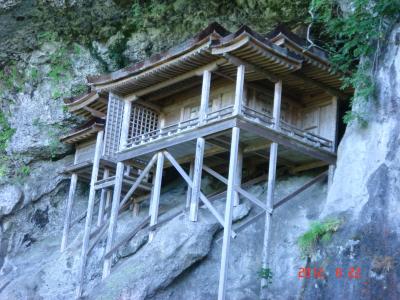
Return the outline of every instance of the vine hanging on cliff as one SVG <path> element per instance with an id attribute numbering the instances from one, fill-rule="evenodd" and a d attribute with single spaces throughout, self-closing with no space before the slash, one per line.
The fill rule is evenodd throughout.
<path id="1" fill-rule="evenodd" d="M 385 34 L 390 26 L 400 18 L 400 0 L 379 0 L 375 1 L 367 0 L 357 0 L 349 1 L 348 13 L 343 12 L 340 8 L 336 0 L 312 0 L 310 9 L 313 13 L 314 17 L 312 21 L 316 26 L 320 28 L 320 37 L 327 43 L 327 49 L 330 53 L 332 62 L 335 70 L 344 74 L 343 79 L 343 88 L 352 87 L 357 91 L 352 99 L 352 104 L 353 110 L 346 113 L 343 120 L 347 123 L 357 121 L 362 125 L 366 124 L 367 112 L 362 108 L 365 104 L 373 95 L 375 91 L 373 76 L 377 66 L 378 58 L 380 51 L 385 40 Z"/>

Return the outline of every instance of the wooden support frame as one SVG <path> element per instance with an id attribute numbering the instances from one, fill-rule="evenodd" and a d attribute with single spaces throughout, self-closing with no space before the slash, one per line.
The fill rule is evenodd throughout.
<path id="1" fill-rule="evenodd" d="M 110 191 L 106 190 L 107 189 L 102 189 L 100 198 L 98 214 L 97 226 L 100 226 L 104 220 L 104 211 L 106 202 L 110 195 Z M 109 169 L 105 167 L 103 175 L 103 179 L 107 179 L 109 176 Z"/>
<path id="2" fill-rule="evenodd" d="M 202 85 L 201 100 L 199 112 L 199 125 L 201 125 L 206 121 L 206 117 L 208 112 L 208 107 L 210 94 L 211 82 L 211 71 L 209 70 L 204 70 L 203 73 L 203 80 Z"/>
<path id="3" fill-rule="evenodd" d="M 90 234 L 92 222 L 95 197 L 96 190 L 95 189 L 95 184 L 98 178 L 99 167 L 104 134 L 104 131 L 98 131 L 97 137 L 91 177 L 90 188 L 88 201 L 88 205 L 86 217 L 84 233 L 82 245 L 81 256 L 78 278 L 78 284 L 76 293 L 78 298 L 82 296 L 85 269 L 89 244 Z"/>
<path id="4" fill-rule="evenodd" d="M 236 168 L 237 166 L 237 185 L 240 187 L 242 180 L 243 159 L 243 152 L 244 154 L 242 147 L 239 146 L 238 153 L 238 158 Z M 234 204 L 233 202 L 234 207 L 238 206 L 240 203 L 240 197 L 238 192 L 235 192 L 234 195 Z"/>
<path id="5" fill-rule="evenodd" d="M 188 185 L 187 191 L 186 204 L 186 209 L 189 209 L 191 200 L 191 194 L 192 190 L 190 186 Z M 191 180 L 193 180 L 194 168 L 194 163 L 193 159 L 190 163 L 189 170 L 189 176 Z"/>
<path id="6" fill-rule="evenodd" d="M 237 173 L 236 162 L 238 157 L 239 145 L 240 130 L 237 126 L 232 129 L 232 136 L 230 156 L 229 167 L 229 172 L 227 186 L 227 198 L 225 210 L 224 230 L 223 237 L 223 241 L 221 259 L 221 263 L 219 281 L 218 300 L 225 300 L 226 296 L 226 287 L 228 271 L 228 263 L 230 248 L 230 243 L 231 239 L 230 233 L 232 229 L 232 216 L 233 212 L 234 190 L 235 185 L 236 187 Z"/>
<path id="7" fill-rule="evenodd" d="M 193 187 L 193 182 L 175 159 L 169 152 L 165 151 L 164 150 L 164 155 L 171 163 L 186 182 L 188 186 Z M 222 217 L 204 194 L 200 192 L 200 198 L 201 200 L 220 223 L 223 227 L 224 225 L 224 221 Z M 236 233 L 232 230 L 231 229 L 231 234 L 232 238 L 236 238 Z"/>
<path id="8" fill-rule="evenodd" d="M 268 180 L 267 195 L 266 204 L 267 208 L 271 210 L 271 212 L 267 211 L 265 215 L 264 236 L 262 254 L 262 268 L 265 269 L 268 267 L 268 261 L 269 257 L 268 252 L 272 218 L 272 209 L 274 200 L 274 196 L 276 175 L 276 170 L 278 154 L 278 143 L 275 142 L 271 144 L 270 150 L 270 154 L 268 174 Z M 273 111 L 274 125 L 273 125 L 275 129 L 279 129 L 281 104 L 282 88 L 282 81 L 279 81 L 275 83 L 274 96 Z M 267 283 L 266 279 L 262 278 L 261 280 L 261 284 L 260 299 L 266 299 L 266 289 Z"/>
<path id="9" fill-rule="evenodd" d="M 70 186 L 69 190 L 68 199 L 66 204 L 65 215 L 63 232 L 61 244 L 61 252 L 62 252 L 66 249 L 68 241 L 69 232 L 71 225 L 71 220 L 72 212 L 74 201 L 78 177 L 77 173 L 72 173 L 70 182 Z"/>
<path id="10" fill-rule="evenodd" d="M 237 115 L 241 114 L 244 100 L 244 92 L 245 94 L 244 87 L 245 67 L 244 65 L 239 65 L 237 69 L 237 75 L 235 89 L 235 95 L 234 104 L 233 115 Z"/>
<path id="11" fill-rule="evenodd" d="M 201 137 L 197 138 L 196 147 L 193 178 L 193 185 L 191 191 L 191 196 L 190 213 L 189 217 L 191 221 L 195 222 L 198 218 L 198 212 L 200 195 L 201 181 L 204 155 L 205 139 Z"/>
<path id="12" fill-rule="evenodd" d="M 150 206 L 150 226 L 154 226 L 158 222 L 159 203 L 161 190 L 163 170 L 164 160 L 164 155 L 161 151 L 157 153 L 157 161 L 155 177 Z M 154 235 L 154 231 L 149 232 L 149 242 L 153 241 Z"/>
<path id="13" fill-rule="evenodd" d="M 111 250 L 114 241 L 116 228 L 117 224 L 117 219 L 120 206 L 120 199 L 122 187 L 122 181 L 124 169 L 124 164 L 118 161 L 117 165 L 115 177 L 115 183 L 114 187 L 112 204 L 111 209 L 110 218 L 107 237 L 107 241 L 105 251 L 108 252 Z M 102 279 L 106 278 L 110 274 L 112 261 L 112 258 L 106 258 L 104 261 L 103 266 Z"/>
<path id="14" fill-rule="evenodd" d="M 106 246 L 105 251 L 107 252 L 111 250 L 115 237 L 115 230 L 116 232 L 118 214 L 120 209 L 120 200 L 121 194 L 125 167 L 123 162 L 118 162 L 116 167 L 115 178 L 115 182 L 113 194 L 113 197 L 110 215 Z M 129 130 L 129 126 L 131 113 L 132 103 L 126 100 L 124 102 L 123 117 L 121 127 L 121 133 L 119 145 L 119 150 L 123 150 L 126 146 Z M 103 265 L 102 279 L 106 278 L 110 274 L 112 262 L 112 258 L 105 258 Z"/>

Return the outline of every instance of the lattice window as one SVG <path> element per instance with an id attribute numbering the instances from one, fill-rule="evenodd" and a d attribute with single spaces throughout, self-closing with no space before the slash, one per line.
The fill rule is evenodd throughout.
<path id="1" fill-rule="evenodd" d="M 121 132 L 121 128 L 123 115 L 123 110 L 124 106 L 123 102 L 116 97 L 110 94 L 110 98 L 108 104 L 107 117 L 105 133 L 103 155 L 111 158 L 115 157 L 115 153 L 119 150 L 119 145 Z"/>
<path id="2" fill-rule="evenodd" d="M 136 137 L 146 133 L 152 132 L 158 128 L 159 117 L 157 112 L 149 108 L 139 104 L 133 104 L 132 107 L 131 114 L 129 131 L 128 138 Z"/>

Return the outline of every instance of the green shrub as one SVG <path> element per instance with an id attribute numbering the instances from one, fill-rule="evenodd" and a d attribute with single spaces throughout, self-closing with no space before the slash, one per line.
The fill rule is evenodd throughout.
<path id="1" fill-rule="evenodd" d="M 309 230 L 299 237 L 298 242 L 301 253 L 303 257 L 311 257 L 314 255 L 316 248 L 320 242 L 328 242 L 331 238 L 333 233 L 337 231 L 340 226 L 341 221 L 337 219 L 328 219 L 322 222 L 317 221 L 312 223 Z"/>

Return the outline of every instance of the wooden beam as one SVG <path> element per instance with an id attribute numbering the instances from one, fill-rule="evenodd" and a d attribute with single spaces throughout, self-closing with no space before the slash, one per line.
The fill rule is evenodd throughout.
<path id="1" fill-rule="evenodd" d="M 325 91 L 332 96 L 334 96 L 338 97 L 342 99 L 346 99 L 350 96 L 346 94 L 337 89 L 331 87 L 317 80 L 308 77 L 300 71 L 296 71 L 296 72 L 288 74 L 287 77 L 291 79 L 300 80 L 304 82 L 317 87 Z"/>
<path id="2" fill-rule="evenodd" d="M 105 251 L 108 252 L 110 251 L 113 245 L 117 223 L 117 219 L 119 211 L 120 205 L 120 201 L 122 186 L 122 181 L 124 170 L 124 165 L 122 162 L 118 162 L 117 165 L 115 178 L 115 182 L 113 194 L 113 198 L 112 203 L 108 229 L 107 240 Z M 110 274 L 112 262 L 112 258 L 106 258 L 103 263 L 103 267 L 102 278 L 104 279 Z"/>
<path id="3" fill-rule="evenodd" d="M 291 174 L 295 174 L 300 172 L 309 170 L 326 166 L 328 165 L 328 163 L 324 161 L 317 161 L 313 162 L 300 165 L 295 166 L 289 169 L 289 171 Z"/>
<path id="4" fill-rule="evenodd" d="M 236 163 L 238 156 L 239 142 L 240 134 L 240 130 L 237 126 L 232 129 L 232 136 L 230 156 L 229 167 L 228 183 L 227 192 L 227 198 L 225 208 L 225 217 L 224 224 L 223 241 L 221 259 L 221 263 L 219 281 L 218 300 L 226 300 L 226 287 L 228 271 L 228 266 L 230 247 L 231 236 L 230 233 L 232 229 L 233 202 L 234 200 L 234 187 L 236 186 L 237 176 L 236 171 L 237 173 Z"/>
<path id="5" fill-rule="evenodd" d="M 61 252 L 63 252 L 66 248 L 68 241 L 69 230 L 71 225 L 71 218 L 73 206 L 75 195 L 76 188 L 78 177 L 77 173 L 72 173 L 70 183 L 70 185 L 68 197 L 66 204 L 63 233 L 62 237 L 61 246 Z"/>
<path id="6" fill-rule="evenodd" d="M 283 198 L 274 204 L 274 209 L 277 208 L 296 196 L 316 183 L 324 179 L 328 176 L 328 172 L 326 171 L 322 173 L 309 181 L 302 186 Z"/>
<path id="7" fill-rule="evenodd" d="M 110 251 L 113 245 L 115 237 L 115 233 L 117 226 L 117 220 L 120 208 L 120 199 L 121 195 L 124 176 L 124 167 L 125 167 L 123 162 L 118 162 L 116 167 L 115 176 L 115 183 L 114 187 L 112 204 L 111 209 L 107 236 L 107 240 L 105 250 L 106 252 Z M 121 135 L 119 143 L 119 150 L 123 150 L 126 146 L 129 129 L 130 120 L 132 103 L 125 100 L 124 103 L 123 116 L 121 128 Z M 102 278 L 106 278 L 110 274 L 112 262 L 112 258 L 106 258 L 103 263 L 103 267 Z"/>
<path id="8" fill-rule="evenodd" d="M 203 170 L 205 171 L 214 177 L 219 180 L 226 185 L 228 184 L 228 180 L 223 176 L 218 173 L 207 166 L 205 165 L 203 165 Z"/>
<path id="9" fill-rule="evenodd" d="M 190 220 L 193 222 L 197 221 L 198 217 L 198 211 L 200 195 L 201 181 L 202 172 L 203 166 L 204 151 L 205 143 L 205 139 L 201 137 L 197 138 L 196 147 L 193 178 L 193 184 L 191 196 L 190 215 Z"/>
<path id="10" fill-rule="evenodd" d="M 255 65 L 245 61 L 237 57 L 227 53 L 224 53 L 223 56 L 232 64 L 236 66 L 244 65 L 249 71 L 255 72 L 263 75 L 269 80 L 274 83 L 278 81 L 279 80 L 278 76 L 277 76 L 271 72 L 266 71 L 259 67 Z"/>
<path id="11" fill-rule="evenodd" d="M 187 183 L 189 186 L 193 188 L 193 182 L 175 159 L 169 152 L 165 151 L 164 152 L 165 157 L 171 162 L 171 163 L 176 169 L 178 172 Z M 208 199 L 204 194 L 200 192 L 200 198 L 204 204 L 216 218 L 220 223 L 223 227 L 224 225 L 224 220 Z M 232 238 L 236 238 L 236 234 L 235 232 L 231 230 L 231 234 Z"/>
<path id="12" fill-rule="evenodd" d="M 201 75 L 205 70 L 212 71 L 218 69 L 218 66 L 225 63 L 225 59 L 220 58 L 216 61 L 191 71 L 183 74 L 162 82 L 143 89 L 136 92 L 128 95 L 123 98 L 129 101 L 134 101 L 145 95 L 163 88 L 170 86 L 174 84 L 193 77 Z"/>
<path id="13" fill-rule="evenodd" d="M 191 194 L 192 190 L 190 186 L 188 185 L 187 189 L 186 206 L 185 204 L 186 209 L 189 209 L 191 201 Z M 193 180 L 194 168 L 194 163 L 193 159 L 190 163 L 189 172 L 189 176 L 191 180 Z"/>
<path id="14" fill-rule="evenodd" d="M 214 133 L 223 131 L 233 127 L 236 123 L 235 119 L 229 118 L 220 121 L 216 121 L 211 124 L 182 133 L 178 135 L 174 135 L 170 137 L 161 139 L 153 142 L 142 145 L 138 145 L 132 149 L 127 150 L 117 154 L 117 159 L 124 161 L 149 153 L 157 151 L 179 144 L 201 137 L 213 134 Z"/>
<path id="15" fill-rule="evenodd" d="M 240 147 L 239 146 L 238 153 L 238 157 L 236 166 L 237 168 L 236 175 L 237 173 L 237 185 L 240 187 L 242 179 L 243 158 L 243 149 Z M 233 202 L 234 207 L 238 206 L 240 203 L 240 197 L 238 192 L 236 191 L 235 190 L 234 197 L 234 204 Z"/>
<path id="16" fill-rule="evenodd" d="M 100 118 L 105 118 L 106 116 L 106 114 L 104 113 L 89 107 L 85 106 L 84 108 L 83 106 L 83 110 L 84 110 L 90 113 L 92 116 Z"/>
<path id="17" fill-rule="evenodd" d="M 79 270 L 78 279 L 78 283 L 76 293 L 78 298 L 82 296 L 84 279 L 85 268 L 87 259 L 87 254 L 89 243 L 92 222 L 95 197 L 96 190 L 95 189 L 95 184 L 98 178 L 99 167 L 102 147 L 104 131 L 99 131 L 97 135 L 93 164 L 91 178 L 89 194 L 88 201 L 88 205 L 83 238 Z"/>
<path id="18" fill-rule="evenodd" d="M 207 114 L 208 112 L 208 107 L 210 94 L 211 78 L 211 72 L 208 70 L 204 70 L 203 73 L 203 80 L 202 85 L 201 100 L 199 112 L 199 125 L 201 125 L 205 123 Z"/>
<path id="19" fill-rule="evenodd" d="M 100 226 L 102 223 L 104 219 L 104 211 L 107 194 L 108 193 L 110 192 L 105 189 L 102 189 L 101 192 L 99 207 L 98 215 L 97 226 Z M 103 179 L 107 179 L 109 176 L 109 169 L 105 167 L 103 175 Z"/>
<path id="20" fill-rule="evenodd" d="M 237 123 L 237 126 L 246 131 L 251 132 L 259 136 L 272 141 L 280 144 L 288 148 L 299 152 L 309 156 L 315 158 L 325 161 L 329 163 L 334 163 L 336 160 L 336 156 L 334 153 L 321 149 L 319 149 L 313 146 L 290 137 L 282 133 L 263 126 L 258 124 L 239 119 Z"/>
<path id="21" fill-rule="evenodd" d="M 164 155 L 161 151 L 157 153 L 157 163 L 155 177 L 151 201 L 150 206 L 150 226 L 157 224 L 159 207 L 160 194 L 161 190 L 162 178 L 164 159 Z M 153 241 L 154 235 L 154 231 L 149 232 L 149 242 Z"/>
<path id="22" fill-rule="evenodd" d="M 268 268 L 269 253 L 268 255 L 270 240 L 270 235 L 272 218 L 272 209 L 274 201 L 274 197 L 276 174 L 276 170 L 278 154 L 278 143 L 271 143 L 268 176 L 268 181 L 267 192 L 266 207 L 271 210 L 271 211 L 265 213 L 265 218 L 264 235 L 262 255 L 262 268 L 264 269 Z M 275 85 L 273 107 L 274 129 L 279 129 L 280 117 L 281 104 L 282 86 L 282 81 L 278 81 Z M 267 282 L 265 278 L 261 278 L 261 286 L 260 299 L 267 299 L 266 290 Z"/>
<path id="23" fill-rule="evenodd" d="M 270 214 L 272 213 L 272 209 L 269 207 L 268 207 L 258 199 L 250 193 L 242 189 L 241 187 L 237 186 L 234 189 L 246 198 L 255 204 L 259 207 L 266 211 Z"/>
<path id="24" fill-rule="evenodd" d="M 233 115 L 237 115 L 241 114 L 244 100 L 244 92 L 245 94 L 244 87 L 245 69 L 245 65 L 239 65 L 237 69 L 237 73 L 235 89 L 235 97 L 234 102 Z"/>

